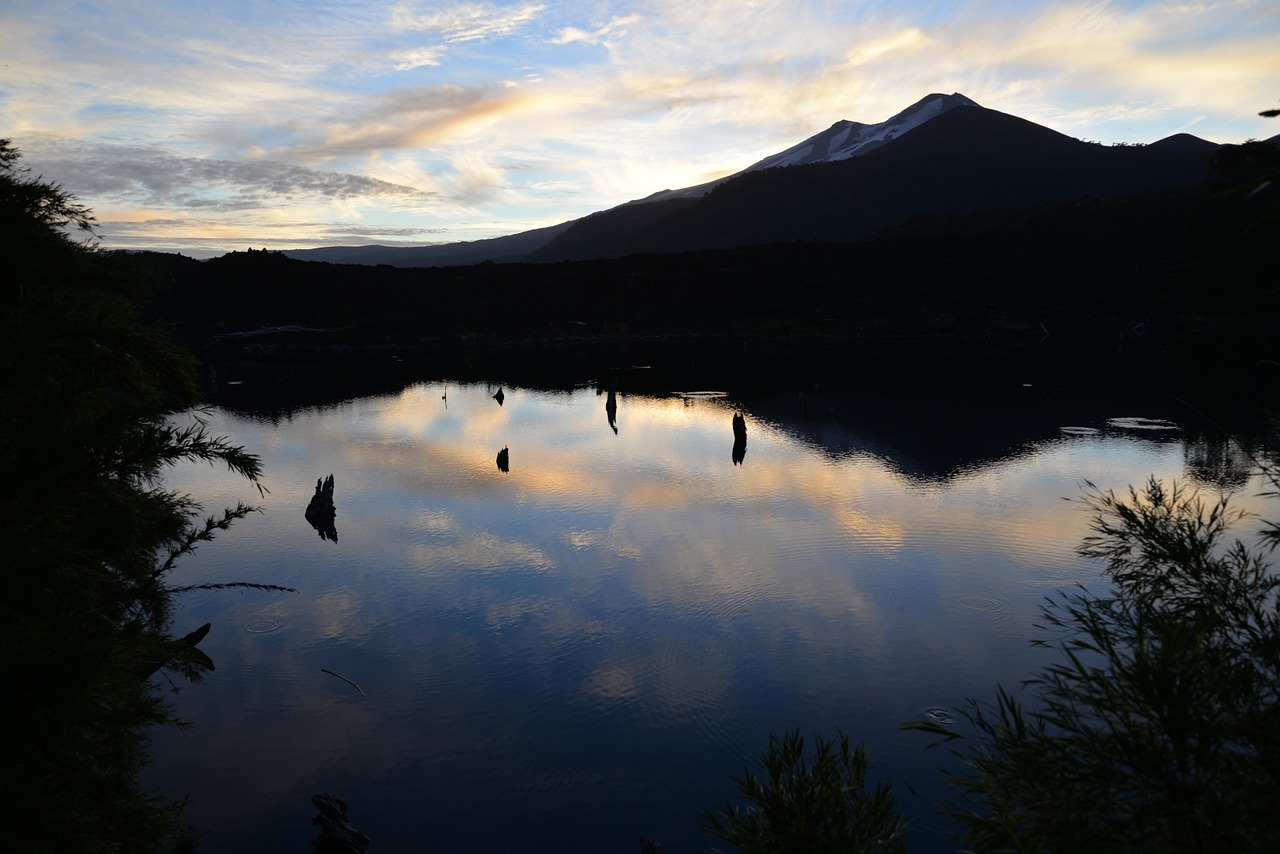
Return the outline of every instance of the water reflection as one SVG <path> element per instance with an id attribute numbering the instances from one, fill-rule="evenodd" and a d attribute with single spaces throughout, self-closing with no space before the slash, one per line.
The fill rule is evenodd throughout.
<path id="1" fill-rule="evenodd" d="M 1104 488 L 1187 473 L 1185 433 L 1109 426 L 1112 416 L 1169 417 L 1134 401 L 1076 406 L 1019 389 L 986 408 L 955 398 L 810 389 L 807 419 L 793 389 L 741 398 L 720 393 L 641 394 L 626 389 L 628 434 L 599 431 L 599 384 L 546 392 L 512 385 L 512 407 L 493 407 L 491 386 L 426 384 L 273 421 L 214 409 L 209 426 L 264 455 L 269 506 L 181 565 L 176 583 L 241 580 L 296 586 L 297 595 L 192 593 L 182 601 L 182 621 L 273 628 L 211 634 L 205 644 L 220 666 L 205 684 L 178 695 L 179 712 L 195 725 L 180 737 L 160 732 L 150 780 L 192 798 L 189 818 L 211 833 L 210 850 L 275 851 L 305 844 L 310 795 L 327 790 L 345 798 L 379 851 L 420 847 L 422 803 L 430 804 L 433 841 L 444 850 L 628 850 L 641 832 L 675 852 L 703 849 L 699 809 L 732 796 L 732 779 L 767 743 L 768 732 L 793 726 L 830 736 L 838 728 L 871 744 L 872 776 L 915 787 L 921 799 L 902 798 L 929 833 L 927 798 L 941 794 L 931 754 L 898 723 L 1020 681 L 1040 659 L 1027 642 L 1043 596 L 1056 587 L 1096 581 L 1096 571 L 1073 552 L 1089 519 L 1066 503 L 1086 477 Z M 294 516 L 320 466 L 344 479 L 344 542 L 320 547 Z M 178 471 L 170 484 L 213 505 L 235 503 L 239 486 L 193 465 Z M 753 465 L 723 466 L 724 422 L 733 425 L 735 462 L 750 419 Z M 519 436 L 518 478 L 495 476 L 489 454 Z M 321 670 L 344 675 L 369 695 L 347 690 Z"/>
<path id="2" fill-rule="evenodd" d="M 616 422 L 617 412 L 617 404 L 616 393 L 614 389 L 610 388 L 607 393 L 607 397 L 605 407 L 608 423 L 615 435 L 619 432 Z"/>
<path id="3" fill-rule="evenodd" d="M 1198 481 L 1216 486 L 1225 490 L 1239 490 L 1245 486 L 1256 467 L 1256 462 L 1245 447 L 1233 438 L 1214 432 L 1207 432 L 1190 438 L 1186 441 L 1184 456 L 1188 474 Z"/>
<path id="4" fill-rule="evenodd" d="M 745 419 L 741 413 L 734 413 L 732 420 L 732 426 L 734 438 L 731 455 L 734 465 L 741 465 L 744 461 L 747 444 L 747 433 Z"/>

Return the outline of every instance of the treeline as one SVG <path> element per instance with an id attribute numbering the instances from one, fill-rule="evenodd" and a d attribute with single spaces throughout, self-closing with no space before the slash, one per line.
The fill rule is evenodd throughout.
<path id="1" fill-rule="evenodd" d="M 982 213 L 918 216 L 857 242 L 791 242 L 713 251 L 635 255 L 612 260 L 498 264 L 440 268 L 401 268 L 307 262 L 264 251 L 234 252 L 203 263 L 173 255 L 153 258 L 172 283 L 157 296 L 155 311 L 176 324 L 184 340 L 200 348 L 222 335 L 267 327 L 302 326 L 329 329 L 329 335 L 277 342 L 295 348 L 435 347 L 463 342 L 620 338 L 650 335 L 728 335 L 991 340 L 1052 335 L 1115 337 L 1134 327 L 1175 338 L 1224 323 L 1255 324 L 1276 316 L 1280 295 L 1257 275 L 1280 238 L 1276 209 L 1280 183 L 1264 184 L 1275 164 L 1255 150 L 1250 163 L 1223 166 L 1205 186 Z"/>

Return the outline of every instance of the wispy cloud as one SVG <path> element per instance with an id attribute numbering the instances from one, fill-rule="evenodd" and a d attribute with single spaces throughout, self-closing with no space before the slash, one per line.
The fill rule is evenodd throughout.
<path id="1" fill-rule="evenodd" d="M 634 27 L 642 22 L 641 15 L 632 14 L 624 16 L 615 16 L 605 23 L 585 29 L 579 26 L 567 26 L 560 28 L 550 42 L 554 44 L 571 44 L 578 43 L 594 45 L 607 44 L 627 36 Z"/>
<path id="2" fill-rule="evenodd" d="M 450 199 L 462 204 L 473 206 L 479 205 L 496 197 L 505 184 L 504 172 L 490 163 L 482 154 L 466 154 L 455 159 L 453 173 L 443 178 L 443 186 Z"/>
<path id="3" fill-rule="evenodd" d="M 409 200 L 424 202 L 436 194 L 370 177 L 346 173 L 322 171 L 274 161 L 241 160 L 237 161 L 179 156 L 158 147 L 59 142 L 44 144 L 38 138 L 33 145 L 33 155 L 49 174 L 69 174 L 75 176 L 67 187 L 78 195 L 105 199 L 117 204 L 131 200 L 147 207 L 198 207 L 219 210 L 237 210 L 264 204 L 304 200 L 345 202 L 358 199 Z"/>
<path id="4" fill-rule="evenodd" d="M 395 69 L 399 71 L 407 71 L 427 66 L 438 66 L 441 62 L 441 58 L 445 52 L 445 48 L 438 46 L 393 51 L 391 58 Z"/>
<path id="5" fill-rule="evenodd" d="M 506 36 L 516 32 L 534 20 L 547 6 L 541 3 L 525 3 L 514 6 L 505 6 L 489 3 L 458 3 L 441 7 L 437 4 L 426 2 L 405 2 L 393 8 L 391 18 L 393 25 L 401 29 L 437 34 L 446 42 L 465 42 Z"/>

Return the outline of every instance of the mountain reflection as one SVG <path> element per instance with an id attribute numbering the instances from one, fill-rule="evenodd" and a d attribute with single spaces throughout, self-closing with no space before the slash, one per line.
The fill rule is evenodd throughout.
<path id="1" fill-rule="evenodd" d="M 1225 486 L 1239 483 L 1249 469 L 1247 457 L 1232 449 L 1219 431 L 1196 422 L 1197 416 L 1170 397 L 1156 393 L 1137 395 L 1131 386 L 1089 384 L 1080 386 L 982 382 L 918 385 L 885 383 L 861 388 L 843 388 L 828 379 L 824 385 L 779 384 L 765 389 L 750 387 L 723 400 L 746 417 L 774 427 L 833 460 L 860 457 L 877 458 L 914 482 L 942 482 L 1025 455 L 1043 444 L 1094 431 L 1157 443 L 1189 442 L 1187 468 L 1192 477 Z M 618 370 L 595 386 L 595 395 L 604 396 L 608 428 L 618 435 L 619 380 L 626 384 L 628 400 L 642 407 L 671 393 L 653 371 L 634 368 Z M 222 403 L 231 409 L 277 422 L 288 421 L 307 409 L 300 401 L 281 411 L 276 393 L 285 386 L 285 378 L 261 378 L 223 389 L 224 397 L 234 390 L 237 398 Z M 473 419 L 476 414 L 458 412 L 450 389 L 442 382 L 434 387 L 434 399 L 443 403 L 439 410 Z M 488 396 L 501 407 L 507 396 L 503 386 L 488 385 Z M 1176 430 L 1139 430 L 1131 425 L 1164 422 L 1178 426 Z M 390 397 L 412 396 L 417 385 L 407 382 Z M 734 462 L 746 447 L 735 432 Z M 573 391 L 551 385 L 545 387 L 563 395 Z M 346 388 L 347 399 L 358 399 L 353 387 Z M 306 373 L 298 368 L 288 385 Z"/>
<path id="2" fill-rule="evenodd" d="M 880 460 L 907 478 L 920 483 L 944 482 L 1033 453 L 1038 447 L 1083 435 L 1115 435 L 1158 444 L 1181 443 L 1185 434 L 1181 429 L 1150 431 L 1114 426 L 1116 413 L 1128 413 L 1135 405 L 1135 396 L 1095 389 L 1079 390 L 1013 385 L 1000 387 L 867 390 L 809 389 L 797 395 L 782 391 L 756 400 L 750 410 L 758 419 L 770 421 L 797 440 L 836 460 L 862 456 Z M 1173 401 L 1154 397 L 1141 403 L 1145 421 L 1174 421 L 1186 415 Z"/>

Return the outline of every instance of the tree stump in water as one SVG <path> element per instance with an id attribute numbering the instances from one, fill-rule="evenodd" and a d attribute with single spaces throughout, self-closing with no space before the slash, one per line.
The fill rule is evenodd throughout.
<path id="1" fill-rule="evenodd" d="M 745 419 L 741 413 L 734 413 L 732 420 L 734 442 L 731 455 L 734 465 L 741 465 L 744 461 L 747 443 L 747 433 Z"/>
<path id="2" fill-rule="evenodd" d="M 334 477 L 331 473 L 327 478 L 317 480 L 315 491 L 304 514 L 306 519 L 317 531 L 322 539 L 328 539 L 337 542 L 336 525 L 336 509 L 334 503 Z"/>
<path id="3" fill-rule="evenodd" d="M 312 823 L 323 828 L 320 836 L 313 840 L 314 849 L 323 854 L 364 854 L 372 840 L 352 826 L 347 817 L 348 804 L 341 799 L 326 793 L 312 795 L 312 802 L 319 812 Z"/>

